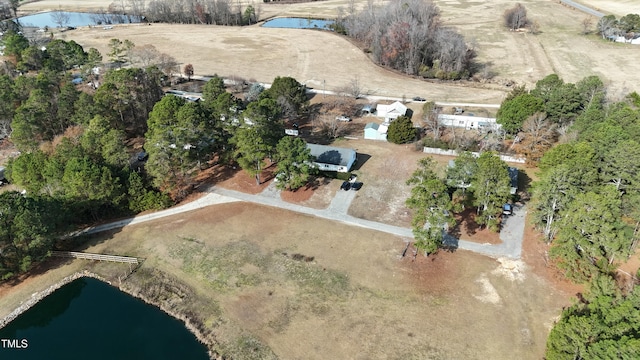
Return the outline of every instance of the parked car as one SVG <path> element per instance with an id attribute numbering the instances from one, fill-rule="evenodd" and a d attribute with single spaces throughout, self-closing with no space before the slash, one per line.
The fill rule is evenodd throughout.
<path id="1" fill-rule="evenodd" d="M 416 97 L 413 98 L 413 101 L 422 102 L 426 101 L 426 99 L 421 97 L 416 96 Z"/>
<path id="2" fill-rule="evenodd" d="M 362 187 L 363 183 L 361 182 L 355 182 L 351 185 L 351 189 L 355 191 L 357 191 Z"/>
<path id="3" fill-rule="evenodd" d="M 337 121 L 350 122 L 351 120 L 351 118 L 345 115 L 341 115 L 337 117 L 336 118 Z"/>
<path id="4" fill-rule="evenodd" d="M 503 215 L 511 215 L 513 211 L 513 205 L 507 203 L 503 205 Z"/>
<path id="5" fill-rule="evenodd" d="M 344 181 L 341 186 L 340 189 L 343 190 L 347 191 L 350 190 L 351 186 L 351 183 L 348 181 Z"/>

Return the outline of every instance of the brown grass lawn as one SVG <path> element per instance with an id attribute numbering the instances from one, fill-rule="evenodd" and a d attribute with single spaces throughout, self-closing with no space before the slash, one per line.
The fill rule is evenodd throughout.
<path id="1" fill-rule="evenodd" d="M 62 37 L 75 40 L 84 46 L 97 48 L 104 54 L 108 53 L 107 44 L 110 38 L 130 39 L 138 45 L 153 44 L 161 51 L 173 54 L 182 64 L 193 63 L 197 75 L 217 74 L 225 76 L 235 76 L 269 82 L 276 76 L 291 76 L 308 85 L 318 88 L 326 81 L 326 89 L 331 90 L 344 86 L 357 77 L 367 90 L 378 95 L 406 96 L 410 98 L 417 95 L 440 101 L 457 101 L 485 103 L 498 103 L 510 88 L 503 85 L 511 81 L 532 87 L 536 81 L 551 73 L 557 73 L 566 81 L 575 82 L 588 75 L 599 75 L 609 86 L 609 94 L 616 99 L 631 91 L 639 90 L 640 76 L 640 63 L 635 61 L 638 47 L 604 42 L 595 35 L 581 35 L 584 14 L 556 3 L 530 0 L 520 2 L 527 8 L 529 17 L 540 24 L 541 33 L 537 35 L 507 31 L 502 24 L 502 13 L 514 3 L 506 0 L 488 2 L 450 1 L 438 1 L 444 23 L 459 29 L 466 38 L 476 44 L 479 61 L 489 65 L 489 70 L 496 75 L 489 83 L 428 83 L 398 75 L 373 65 L 363 53 L 345 39 L 330 33 L 304 30 L 268 29 L 252 26 L 243 28 L 154 24 L 150 26 L 143 25 L 117 26 L 112 30 L 84 29 L 63 33 Z M 279 16 L 301 16 L 336 17 L 338 7 L 347 5 L 346 0 L 330 0 L 290 5 L 260 4 L 262 17 Z M 62 8 L 93 10 L 101 4 L 106 8 L 111 0 L 80 1 L 76 0 L 44 0 L 21 6 L 24 11 Z M 640 12 L 637 3 L 631 0 L 617 1 L 582 1 L 619 16 L 631 12 Z M 356 6 L 364 6 L 366 1 L 358 0 Z"/>
<path id="2" fill-rule="evenodd" d="M 399 239 L 388 235 L 279 210 L 241 203 L 233 203 L 211 207 L 93 237 L 85 251 L 145 257 L 145 263 L 123 285 L 143 292 L 152 275 L 165 274 L 176 279 L 170 289 L 181 288 L 189 297 L 166 296 L 165 303 L 195 312 L 220 343 L 216 348 L 241 359 L 253 354 L 266 359 L 271 352 L 283 359 L 514 359 L 538 359 L 542 357 L 547 331 L 563 305 L 568 305 L 568 295 L 525 268 L 516 280 L 495 260 L 461 251 L 411 261 L 411 256 L 399 259 L 405 244 Z M 0 316 L 6 314 L 25 298 L 74 271 L 85 268 L 114 280 L 128 271 L 126 265 L 74 261 L 52 269 L 11 288 L 0 288 Z M 311 262 L 295 260 L 293 254 L 302 254 Z"/>
<path id="3" fill-rule="evenodd" d="M 405 246 L 400 238 L 270 208 L 233 202 L 93 237 L 86 251 L 144 257 L 147 261 L 122 285 L 143 292 L 155 287 L 148 285 L 166 278 L 189 290 L 190 297 L 170 296 L 164 300 L 170 306 L 195 314 L 219 341 L 218 349 L 237 358 L 277 356 L 286 359 L 540 359 L 543 355 L 545 340 L 554 319 L 577 289 L 564 283 L 545 263 L 545 249 L 530 230 L 526 233 L 523 259 L 528 265 L 517 274 L 492 259 L 464 252 L 444 253 L 432 258 L 398 258 Z M 489 64 L 496 77 L 489 83 L 432 83 L 406 77 L 373 65 L 366 55 L 343 37 L 318 31 L 160 24 L 116 26 L 110 31 L 99 28 L 73 30 L 57 35 L 87 47 L 97 47 L 106 58 L 110 38 L 130 39 L 137 45 L 152 44 L 184 64 L 193 63 L 197 75 L 217 74 L 267 82 L 278 76 L 291 76 L 312 87 L 334 90 L 357 78 L 370 94 L 411 97 L 422 96 L 432 100 L 498 104 L 510 88 L 504 85 L 510 81 L 531 86 L 538 80 L 555 71 L 566 81 L 575 82 L 588 75 L 599 75 L 608 85 L 613 99 L 640 88 L 639 47 L 602 42 L 596 35 L 579 35 L 584 14 L 552 2 L 524 0 L 530 17 L 540 23 L 540 35 L 508 32 L 501 25 L 501 13 L 514 2 L 499 0 L 490 2 L 438 1 L 444 23 L 457 27 L 470 40 L 475 39 L 480 61 Z M 410 190 L 404 183 L 424 154 L 404 145 L 341 139 L 332 145 L 356 148 L 358 153 L 370 156 L 356 172 L 364 184 L 350 208 L 351 215 L 407 227 L 411 216 L 403 204 Z M 85 268 L 116 281 L 129 271 L 126 266 L 78 261 L 48 264 L 21 283 L 0 287 L 0 316 L 4 316 L 30 296 L 71 273 Z M 291 5 L 262 4 L 262 16 L 285 15 L 335 17 L 337 7 L 347 5 L 347 0 L 332 0 Z M 107 6 L 112 0 L 44 0 L 21 6 L 24 11 L 62 8 L 90 10 Z M 340 184 L 332 181 L 313 192 L 282 195 L 286 199 L 322 209 Z M 635 0 L 597 1 L 599 9 L 619 15 L 639 11 Z M 219 180 L 251 187 L 250 179 L 238 175 L 237 181 Z M 443 170 L 449 158 L 435 157 Z M 293 256 L 300 253 L 311 262 L 295 260 Z M 353 126 L 364 126 L 365 120 L 356 119 Z M 526 169 L 530 178 L 535 179 L 535 169 Z M 636 6 L 620 8 L 616 3 Z"/>

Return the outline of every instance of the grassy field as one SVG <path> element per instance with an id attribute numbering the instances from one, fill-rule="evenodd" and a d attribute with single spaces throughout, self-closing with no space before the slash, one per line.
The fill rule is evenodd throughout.
<path id="1" fill-rule="evenodd" d="M 122 283 L 124 287 L 182 313 L 194 316 L 219 344 L 215 348 L 238 359 L 328 359 L 540 359 L 549 326 L 567 301 L 567 295 L 526 269 L 517 270 L 491 259 L 461 251 L 441 254 L 434 258 L 399 259 L 405 245 L 398 239 L 384 234 L 248 204 L 236 203 L 216 206 L 94 237 L 85 251 L 139 256 L 146 259 L 141 268 Z M 118 282 L 128 271 L 127 265 L 75 261 L 66 263 L 11 288 L 0 288 L 0 317 L 9 312 L 17 302 L 67 274 L 84 268 Z"/>
<path id="2" fill-rule="evenodd" d="M 146 298 L 199 321 L 218 351 L 240 359 L 487 359 L 541 359 L 548 330 L 571 294 L 563 291 L 529 269 L 460 251 L 426 259 L 398 258 L 405 246 L 400 238 L 283 211 L 240 203 L 213 207 L 96 236 L 84 251 L 144 257 L 144 265 L 125 281 L 127 265 L 75 261 L 48 264 L 21 283 L 0 287 L 0 316 L 4 316 L 36 292 L 74 272 L 87 268 Z M 501 25 L 501 13 L 514 3 L 506 1 L 476 2 L 451 0 L 438 2 L 444 20 L 478 43 L 479 60 L 488 63 L 497 74 L 491 83 L 428 83 L 379 68 L 349 41 L 333 34 L 314 31 L 264 29 L 257 26 L 242 28 L 152 24 L 75 30 L 60 35 L 108 53 L 107 44 L 110 38 L 130 39 L 138 45 L 153 44 L 161 51 L 171 54 L 184 64 L 193 63 L 197 75 L 217 74 L 269 82 L 276 76 L 291 76 L 315 88 L 337 89 L 355 78 L 372 94 L 411 97 L 419 95 L 431 100 L 498 103 L 510 88 L 503 85 L 510 81 L 530 86 L 552 71 L 572 82 L 588 75 L 597 74 L 610 84 L 610 94 L 615 98 L 638 87 L 640 76 L 637 48 L 603 42 L 594 35 L 580 35 L 583 14 L 549 1 L 523 1 L 533 19 L 540 22 L 542 33 L 537 35 L 507 32 Z M 352 147 L 371 156 L 358 172 L 365 185 L 349 210 L 355 216 L 407 226 L 410 217 L 403 203 L 409 191 L 404 182 L 423 153 L 394 145 L 342 139 L 333 145 Z M 334 16 L 337 7 L 347 5 L 347 0 L 331 0 L 293 5 L 262 5 L 262 15 Z M 86 11 L 108 6 L 111 0 L 43 0 L 20 7 L 27 11 L 63 8 Z M 337 186 L 332 182 L 313 204 L 324 207 Z"/>
<path id="3" fill-rule="evenodd" d="M 528 10 L 528 17 L 540 24 L 540 35 L 508 31 L 502 24 L 502 13 L 514 3 L 504 0 L 488 2 L 447 0 L 438 2 L 443 22 L 458 29 L 477 49 L 479 61 L 488 66 L 488 72 L 496 74 L 489 82 L 428 83 L 398 75 L 375 66 L 361 51 L 343 38 L 329 33 L 303 30 L 267 29 L 256 26 L 237 28 L 205 26 L 184 26 L 155 24 L 151 26 L 116 26 L 113 30 L 85 29 L 64 33 L 63 37 L 75 40 L 84 46 L 96 47 L 105 55 L 110 38 L 130 39 L 137 45 L 153 44 L 161 51 L 172 54 L 182 64 L 193 63 L 196 74 L 204 75 L 216 73 L 226 76 L 235 76 L 269 82 L 276 76 L 291 76 L 313 87 L 320 87 L 325 83 L 328 90 L 340 88 L 357 77 L 367 90 L 378 95 L 401 96 L 422 96 L 433 100 L 495 103 L 500 101 L 510 89 L 506 84 L 515 83 L 532 87 L 536 81 L 551 73 L 558 73 L 565 81 L 576 82 L 588 75 L 599 75 L 609 87 L 610 97 L 619 99 L 631 91 L 640 91 L 640 63 L 636 61 L 637 46 L 604 42 L 596 34 L 582 35 L 585 14 L 555 2 L 535 0 L 520 1 Z M 298 4 L 258 4 L 262 18 L 275 16 L 336 17 L 339 7 L 346 7 L 347 0 L 330 0 Z M 61 8 L 93 10 L 101 3 L 105 9 L 111 1 L 43 0 L 21 6 L 25 12 Z M 636 3 L 630 0 L 620 1 L 586 0 L 582 3 L 619 15 L 628 12 L 640 12 Z M 355 6 L 364 7 L 367 1 L 357 0 Z M 595 31 L 595 17 L 591 29 Z"/>

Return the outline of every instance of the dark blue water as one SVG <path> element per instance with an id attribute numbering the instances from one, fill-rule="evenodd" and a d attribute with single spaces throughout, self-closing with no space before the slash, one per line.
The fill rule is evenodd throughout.
<path id="1" fill-rule="evenodd" d="M 35 359 L 40 360 L 73 359 L 109 360 L 172 359 L 208 359 L 206 348 L 180 322 L 160 310 L 126 294 L 100 281 L 90 278 L 82 278 L 64 286 L 34 306 L 0 331 L 0 360 L 20 360 Z"/>
<path id="2" fill-rule="evenodd" d="M 142 20 L 140 17 L 124 15 L 112 14 L 84 13 L 76 12 L 45 12 L 21 17 L 17 19 L 23 26 L 44 28 L 46 26 L 50 28 L 55 28 L 61 26 L 66 27 L 70 26 L 75 27 L 93 25 L 102 25 L 128 23 L 138 23 Z M 56 22 L 58 13 L 62 13 L 65 17 L 60 23 Z"/>
<path id="3" fill-rule="evenodd" d="M 323 29 L 328 30 L 328 26 L 335 22 L 331 20 L 319 20 L 303 18 L 276 18 L 266 22 L 261 26 L 269 28 L 287 28 L 310 29 Z"/>

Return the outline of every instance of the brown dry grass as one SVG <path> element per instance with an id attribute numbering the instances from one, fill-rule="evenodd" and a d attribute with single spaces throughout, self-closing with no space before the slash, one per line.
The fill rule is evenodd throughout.
<path id="1" fill-rule="evenodd" d="M 405 183 L 417 167 L 418 160 L 428 156 L 432 156 L 439 165 L 439 172 L 443 173 L 447 163 L 453 157 L 437 156 L 428 155 L 417 150 L 413 144 L 405 145 L 398 145 L 386 142 L 367 140 L 340 140 L 331 144 L 340 147 L 354 148 L 358 153 L 359 160 L 355 167 L 354 173 L 358 175 L 358 181 L 362 181 L 364 185 L 354 200 L 349 210 L 350 215 L 361 218 L 390 224 L 398 226 L 409 227 L 411 223 L 411 212 L 405 205 L 405 201 L 410 194 L 411 187 Z"/>
<path id="2" fill-rule="evenodd" d="M 501 85 L 511 81 L 531 87 L 536 81 L 553 72 L 557 73 L 566 81 L 575 82 L 589 75 L 599 75 L 609 86 L 611 96 L 616 99 L 629 92 L 637 89 L 640 82 L 640 64 L 635 60 L 638 47 L 604 42 L 595 35 L 581 36 L 584 14 L 554 2 L 524 1 L 529 17 L 540 24 L 541 33 L 537 35 L 507 31 L 502 24 L 502 12 L 514 4 L 506 0 L 489 2 L 449 1 L 438 2 L 444 22 L 459 29 L 469 40 L 475 42 L 480 61 L 490 65 L 490 71 L 497 74 L 490 84 L 468 83 L 427 83 L 390 72 L 373 65 L 365 55 L 344 38 L 325 32 L 289 29 L 266 29 L 255 26 L 240 28 L 155 24 L 151 26 L 136 25 L 118 26 L 108 32 L 99 28 L 78 30 L 64 33 L 64 37 L 75 40 L 84 46 L 94 46 L 105 55 L 107 41 L 112 38 L 129 39 L 138 45 L 153 44 L 161 51 L 173 54 L 181 63 L 192 63 L 197 74 L 234 75 L 269 83 L 276 75 L 291 76 L 313 87 L 320 88 L 325 80 L 328 91 L 347 85 L 356 75 L 365 88 L 378 95 L 403 96 L 412 97 L 418 95 L 434 100 L 491 103 L 499 102 L 509 88 Z M 301 16 L 336 17 L 338 7 L 348 5 L 344 0 L 325 1 L 291 5 L 261 4 L 262 17 L 277 16 Z M 24 10 L 52 9 L 60 6 L 76 9 L 85 5 L 76 0 L 45 0 L 22 6 Z M 613 13 L 631 12 L 639 6 L 630 0 L 622 2 L 585 0 L 606 12 L 608 8 Z M 100 0 L 89 1 L 85 10 L 93 10 Z M 363 7 L 366 1 L 356 1 L 356 6 Z M 104 8 L 112 1 L 103 0 Z"/>
<path id="3" fill-rule="evenodd" d="M 510 280 L 495 272 L 498 265 L 494 260 L 462 251 L 441 254 L 433 258 L 398 259 L 405 245 L 398 239 L 384 234 L 275 209 L 241 203 L 216 206 L 95 236 L 85 251 L 146 257 L 143 267 L 125 282 L 134 285 L 143 281 L 142 277 L 156 270 L 170 274 L 207 301 L 192 304 L 193 310 L 216 335 L 223 349 L 233 349 L 236 358 L 246 358 L 248 349 L 237 346 L 239 338 L 250 337 L 269 347 L 278 357 L 285 359 L 481 358 L 502 359 L 538 359 L 542 356 L 546 337 L 551 321 L 567 303 L 566 294 L 556 289 L 545 280 L 528 272 L 522 282 Z M 50 270 L 10 289 L 4 289 L 0 298 L 0 317 L 22 300 L 68 273 L 84 268 L 111 277 L 126 272 L 125 265 L 75 261 Z M 294 253 L 306 256 L 310 262 L 293 260 Z"/>

